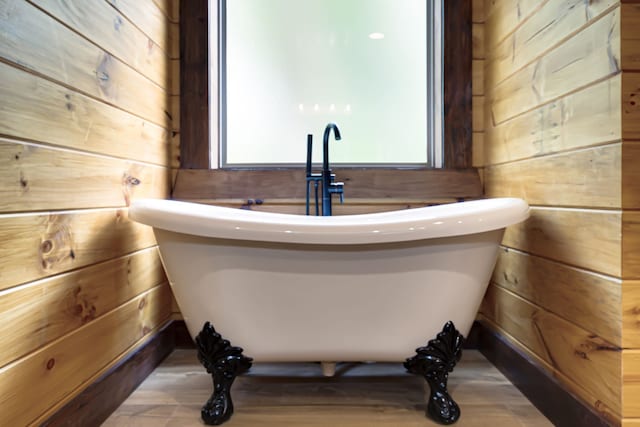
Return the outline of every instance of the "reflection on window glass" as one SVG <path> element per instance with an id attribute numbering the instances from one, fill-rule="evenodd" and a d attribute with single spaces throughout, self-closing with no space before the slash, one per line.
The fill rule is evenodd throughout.
<path id="1" fill-rule="evenodd" d="M 223 18 L 224 42 L 221 71 L 223 75 L 222 119 L 223 164 L 228 166 L 258 164 L 287 165 L 304 163 L 306 156 L 306 134 L 314 134 L 314 162 L 320 162 L 323 130 L 327 123 L 336 122 L 344 138 L 338 142 L 331 141 L 331 162 L 346 164 L 427 164 L 427 113 L 427 1 L 418 0 L 228 0 Z"/>

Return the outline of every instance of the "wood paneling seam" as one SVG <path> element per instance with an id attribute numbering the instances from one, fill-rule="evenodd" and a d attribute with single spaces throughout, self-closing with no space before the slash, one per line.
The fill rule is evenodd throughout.
<path id="1" fill-rule="evenodd" d="M 171 132 L 171 122 L 159 123 L 147 117 L 143 116 L 139 113 L 129 110 L 104 98 L 98 97 L 62 81 L 54 79 L 47 75 L 27 67 L 27 66 L 16 63 L 0 56 L 0 62 L 17 69 L 47 81 L 64 88 L 68 90 L 109 106 L 157 126 L 165 130 L 169 133 Z M 164 91 L 167 98 L 170 96 L 169 92 L 167 88 L 163 88 L 135 69 L 131 68 L 136 72 Z M 123 64 L 130 68 L 127 64 L 123 62 Z"/>
<path id="2" fill-rule="evenodd" d="M 134 164 L 143 166 L 170 170 L 172 166 L 148 162 L 115 155 L 110 155 L 73 148 L 66 147 L 45 142 L 29 140 L 9 135 L 0 134 L 0 143 L 17 144 L 50 150 L 64 152 L 77 155 L 84 155 L 101 159 L 123 161 L 129 164 Z"/>
<path id="3" fill-rule="evenodd" d="M 549 0 L 542 0 L 537 7 L 531 10 L 528 15 L 518 22 L 516 26 L 511 30 L 502 38 L 497 41 L 494 45 L 490 46 L 485 46 L 485 51 L 492 51 L 492 47 L 493 48 L 501 43 L 510 36 L 516 31 L 525 23 L 533 17 Z M 490 17 L 491 17 L 492 13 L 487 13 L 485 9 L 485 19 L 484 23 L 487 24 Z M 475 0 L 473 1 L 479 1 Z"/>
<path id="4" fill-rule="evenodd" d="M 493 121 L 493 115 L 489 113 L 487 115 L 492 117 L 492 125 L 495 127 L 502 125 L 512 120 L 552 103 L 578 92 L 588 88 L 594 85 L 615 77 L 622 74 L 622 70 L 618 71 L 591 81 L 587 84 L 580 86 L 560 95 L 533 106 L 499 122 Z M 485 95 L 488 100 L 492 98 L 486 95 L 492 93 L 493 88 L 489 88 L 489 91 L 485 86 Z"/>
<path id="5" fill-rule="evenodd" d="M 118 2 L 115 0 L 107 0 L 107 3 L 116 11 L 121 15 L 134 27 L 144 35 L 163 51 L 167 57 L 171 59 L 170 52 L 162 47 L 158 41 L 153 39 L 146 31 L 138 25 L 118 7 Z M 168 18 L 166 21 L 170 22 Z M 151 3 L 155 5 L 155 2 Z M 157 9 L 161 10 L 160 8 Z"/>
<path id="6" fill-rule="evenodd" d="M 601 336 L 594 331 L 589 329 L 587 326 L 577 323 L 573 320 L 565 316 L 559 312 L 541 305 L 537 302 L 519 294 L 514 292 L 511 290 L 492 280 L 491 285 L 496 287 L 509 294 L 513 297 L 524 301 L 531 305 L 543 310 L 579 328 L 591 333 L 591 338 L 597 337 L 610 344 L 612 348 L 614 348 L 619 351 L 625 350 L 628 348 L 614 344 L 604 337 Z M 547 355 L 553 360 L 551 354 Z M 545 342 L 545 346 L 548 351 L 548 347 Z"/>
<path id="7" fill-rule="evenodd" d="M 542 259 L 550 263 L 558 265 L 563 267 L 572 269 L 577 271 L 595 275 L 605 280 L 610 281 L 615 281 L 621 286 L 623 280 L 619 277 L 610 275 L 600 272 L 594 271 L 577 266 L 570 265 L 560 261 L 551 258 L 547 258 L 543 256 L 537 254 L 524 251 L 520 249 L 510 247 L 500 244 L 500 250 L 505 250 L 507 251 Z"/>
<path id="8" fill-rule="evenodd" d="M 109 53 L 112 56 L 135 70 L 164 89 L 167 89 L 170 84 L 167 77 L 166 87 L 152 79 L 139 69 L 131 65 L 117 53 L 112 51 L 105 47 L 101 46 L 95 41 L 89 38 L 84 34 L 63 20 L 57 17 L 44 8 L 36 4 L 34 0 L 25 0 L 30 4 L 56 21 L 78 35 L 105 52 Z M 163 50 L 162 52 L 167 62 L 171 59 Z M 110 6 L 107 2 L 107 6 L 110 7 Z M 158 45 L 153 42 L 154 45 Z"/>
<path id="9" fill-rule="evenodd" d="M 579 34 L 589 27 L 605 17 L 614 10 L 619 7 L 619 4 L 615 4 L 604 10 L 598 15 L 589 19 L 588 21 L 570 33 L 560 39 L 556 40 L 555 43 L 551 45 L 534 57 L 515 70 L 511 70 L 511 73 L 504 76 L 501 80 L 494 82 L 496 87 L 509 78 L 521 71 L 560 46 L 573 37 Z M 487 55 L 486 58 L 487 62 L 491 62 L 493 58 L 491 55 Z M 506 37 L 502 41 L 496 44 L 497 46 L 508 37 Z M 492 52 L 492 50 L 488 48 L 487 52 Z M 539 6 L 541 10 L 543 5 Z M 535 11 L 531 16 L 535 15 Z"/>
<path id="10" fill-rule="evenodd" d="M 569 148 L 565 150 L 559 150 L 529 157 L 493 163 L 484 165 L 485 169 L 489 169 L 506 165 L 512 165 L 557 157 L 565 156 L 568 154 L 597 149 L 608 146 L 613 146 L 629 140 L 618 138 L 616 139 L 598 142 L 590 145 L 573 148 Z"/>
<path id="11" fill-rule="evenodd" d="M 158 333 L 171 319 L 171 315 L 162 321 L 148 334 L 141 338 L 126 349 L 117 357 L 85 381 L 80 384 L 63 398 L 63 399 L 52 406 L 28 425 L 30 427 L 38 427 L 54 413 L 61 408 L 81 392 L 89 385 L 93 383 L 103 375 L 123 360 L 127 358 L 134 351 L 143 345 L 154 335 Z"/>

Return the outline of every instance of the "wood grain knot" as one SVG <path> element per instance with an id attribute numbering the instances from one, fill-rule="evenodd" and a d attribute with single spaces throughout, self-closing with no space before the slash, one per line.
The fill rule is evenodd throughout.
<path id="1" fill-rule="evenodd" d="M 84 309 L 85 308 L 81 305 L 83 304 L 76 304 L 74 307 L 73 312 L 75 316 L 79 316 L 83 313 Z"/>
<path id="2" fill-rule="evenodd" d="M 88 305 L 86 314 L 82 316 L 81 320 L 83 324 L 95 319 L 96 317 L 96 307 L 93 305 Z"/>
<path id="3" fill-rule="evenodd" d="M 49 240 L 45 240 L 41 245 L 41 249 L 42 253 L 46 253 L 50 252 L 53 248 L 53 243 Z"/>
<path id="4" fill-rule="evenodd" d="M 20 172 L 20 180 L 19 178 L 20 185 L 23 189 L 27 189 L 28 187 L 28 181 L 24 176 L 22 172 Z"/>
<path id="5" fill-rule="evenodd" d="M 126 184 L 136 186 L 141 184 L 141 181 L 137 178 L 129 175 L 126 179 Z"/>
<path id="6" fill-rule="evenodd" d="M 138 307 L 138 309 L 142 310 L 146 305 L 146 298 L 144 298 L 140 300 Z"/>
<path id="7" fill-rule="evenodd" d="M 108 81 L 109 79 L 109 74 L 103 71 L 96 71 L 96 75 L 98 79 L 104 82 Z"/>
<path id="8" fill-rule="evenodd" d="M 143 335 L 146 335 L 151 332 L 151 328 L 150 328 L 147 326 L 143 326 L 142 331 Z"/>
<path id="9" fill-rule="evenodd" d="M 132 175 L 128 172 L 124 172 L 122 180 L 122 188 L 124 199 L 126 206 L 130 206 L 131 197 L 133 193 L 133 187 L 137 186 L 141 184 L 141 180 Z"/>
<path id="10" fill-rule="evenodd" d="M 47 361 L 46 366 L 47 370 L 52 370 L 54 368 L 55 364 L 55 360 L 56 359 L 52 358 Z"/>
<path id="11" fill-rule="evenodd" d="M 114 19 L 114 29 L 117 31 L 119 31 L 121 26 L 122 26 L 123 22 L 122 18 L 120 16 L 116 16 Z"/>
<path id="12" fill-rule="evenodd" d="M 53 267 L 57 267 L 66 262 L 72 261 L 75 256 L 73 249 L 73 238 L 70 223 L 71 217 L 67 215 L 50 215 L 47 222 L 46 229 L 41 238 L 38 248 L 39 254 L 41 258 L 42 268 L 46 270 Z"/>
<path id="13" fill-rule="evenodd" d="M 95 71 L 95 75 L 97 80 L 97 83 L 102 93 L 108 98 L 114 100 L 117 98 L 117 85 L 112 84 L 110 77 L 110 71 L 114 66 L 114 62 L 112 57 L 109 53 L 104 53 L 99 62 Z"/>
<path id="14" fill-rule="evenodd" d="M 582 351 L 577 350 L 573 352 L 575 353 L 574 354 L 579 357 L 583 359 L 587 360 L 589 359 L 586 353 Z"/>
<path id="15" fill-rule="evenodd" d="M 82 324 L 84 324 L 95 319 L 97 312 L 97 308 L 87 296 L 81 294 L 82 290 L 80 285 L 73 290 L 73 299 L 70 303 L 70 311 L 73 315 L 75 317 L 79 318 Z"/>

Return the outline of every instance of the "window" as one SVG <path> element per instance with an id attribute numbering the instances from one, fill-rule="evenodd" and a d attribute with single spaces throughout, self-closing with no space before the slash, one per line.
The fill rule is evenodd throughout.
<path id="1" fill-rule="evenodd" d="M 321 140 L 324 127 L 329 122 L 338 123 L 344 140 L 331 146 L 332 165 L 441 166 L 441 94 L 439 34 L 438 22 L 441 11 L 438 1 L 410 0 L 274 0 L 209 0 L 217 4 L 218 18 L 219 31 L 209 33 L 219 40 L 209 46 L 218 48 L 217 55 L 210 55 L 210 64 L 213 82 L 217 80 L 219 96 L 210 98 L 219 114 L 217 128 L 212 128 L 212 163 L 224 167 L 301 165 L 306 157 L 306 135 L 310 133 L 315 137 L 313 160 L 321 162 Z"/>
<path id="2" fill-rule="evenodd" d="M 208 8 L 209 0 L 180 1 L 180 44 L 180 69 L 181 83 L 179 136 L 180 140 L 180 163 L 182 169 L 207 169 L 211 168 L 209 152 L 209 128 L 216 128 L 218 124 L 218 115 L 216 103 L 209 108 L 209 93 L 216 98 L 218 93 L 217 80 L 208 85 L 209 67 L 208 30 L 208 18 L 209 12 L 217 20 L 217 7 Z M 448 169 L 467 169 L 471 167 L 471 0 L 445 0 L 443 4 L 443 101 L 443 137 L 444 167 Z M 213 46 L 213 56 L 217 57 L 217 47 Z"/>

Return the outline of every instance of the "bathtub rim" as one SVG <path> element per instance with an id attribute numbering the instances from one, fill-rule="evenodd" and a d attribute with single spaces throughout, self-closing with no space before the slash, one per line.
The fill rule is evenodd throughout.
<path id="1" fill-rule="evenodd" d="M 239 240 L 308 244 L 372 244 L 409 241 L 472 234 L 499 229 L 525 220 L 529 215 L 529 206 L 524 200 L 517 198 L 491 198 L 418 208 L 385 212 L 324 217 L 256 211 L 165 199 L 135 199 L 129 208 L 129 218 L 152 227 L 191 235 Z"/>

